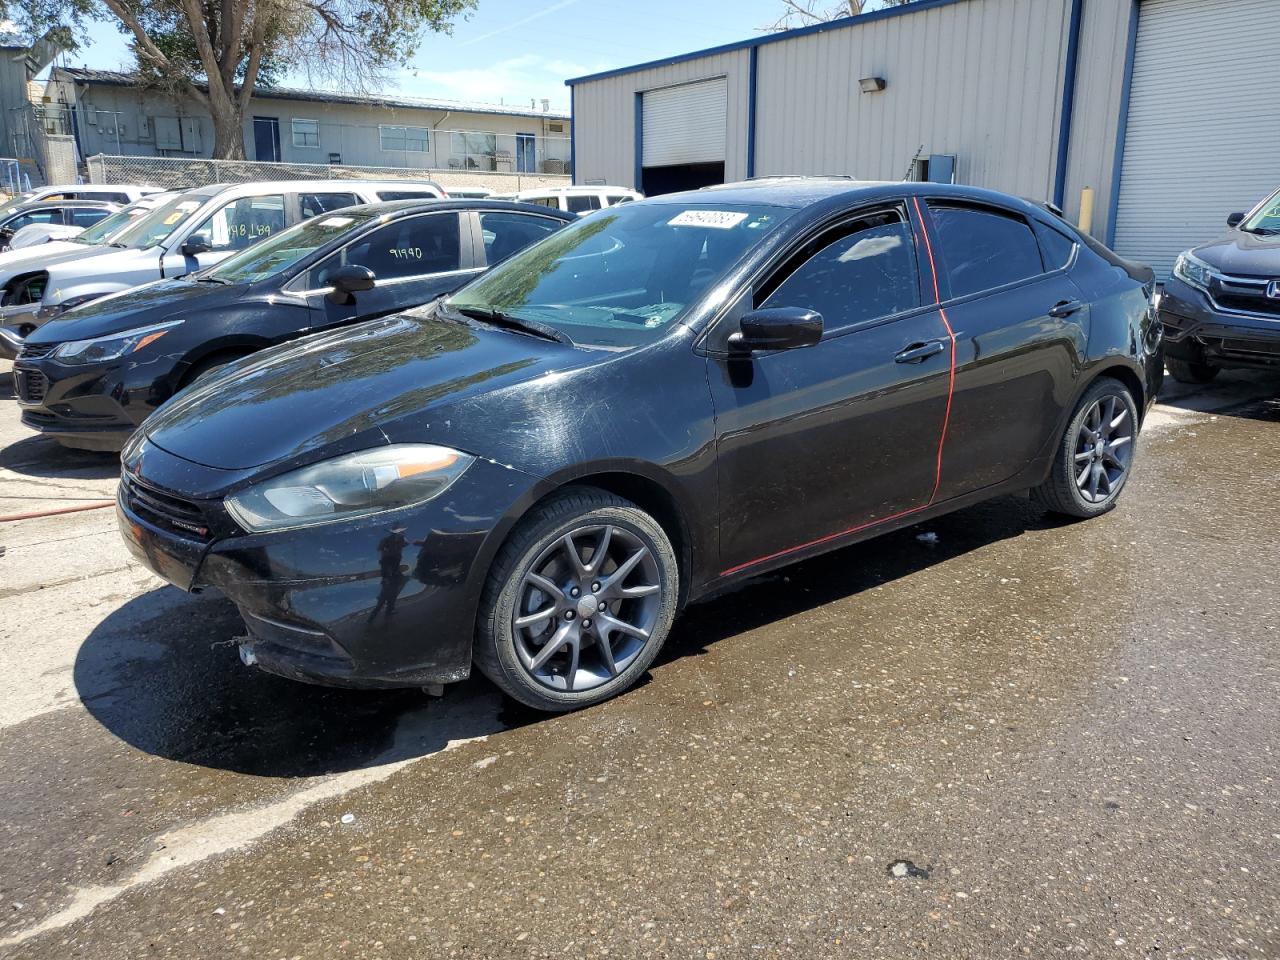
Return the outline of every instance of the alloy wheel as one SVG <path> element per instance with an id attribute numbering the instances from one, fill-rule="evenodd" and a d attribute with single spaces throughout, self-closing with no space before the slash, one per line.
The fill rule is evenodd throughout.
<path id="1" fill-rule="evenodd" d="M 662 604 L 662 587 L 658 564 L 650 546 L 635 532 L 615 523 L 577 527 L 547 544 L 523 574 L 512 620 L 517 658 L 528 675 L 540 685 L 562 692 L 579 692 L 598 687 L 624 672 L 650 641 Z"/>
<path id="2" fill-rule="evenodd" d="M 1101 503 L 1119 492 L 1126 478 L 1132 460 L 1135 425 L 1128 406 L 1122 398 L 1111 395 L 1098 398 L 1089 408 L 1078 429 L 1074 458 L 1075 482 L 1082 498 L 1088 503 Z"/>

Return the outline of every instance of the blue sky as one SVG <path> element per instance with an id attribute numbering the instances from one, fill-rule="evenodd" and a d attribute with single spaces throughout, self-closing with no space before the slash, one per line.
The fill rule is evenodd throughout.
<path id="1" fill-rule="evenodd" d="M 775 21 L 782 11 L 782 0 L 557 0 L 481 0 L 469 20 L 458 23 L 452 37 L 427 35 L 410 70 L 396 70 L 384 88 L 416 96 L 521 103 L 548 97 L 556 109 L 568 110 L 569 101 L 565 78 L 744 39 Z M 131 59 L 123 38 L 109 28 L 97 32 L 103 38 L 67 58 L 67 63 L 106 69 L 126 68 Z M 308 86 L 305 76 L 289 76 L 288 85 Z"/>

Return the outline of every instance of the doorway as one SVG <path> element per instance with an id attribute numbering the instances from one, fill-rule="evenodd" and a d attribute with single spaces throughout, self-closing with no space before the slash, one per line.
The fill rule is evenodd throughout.
<path id="1" fill-rule="evenodd" d="M 536 173 L 536 134 L 518 133 L 516 137 L 516 171 L 523 173 Z"/>
<path id="2" fill-rule="evenodd" d="M 278 117 L 260 117 L 254 116 L 253 121 L 255 152 L 255 160 L 271 162 L 280 162 L 281 158 L 279 123 Z"/>
<path id="3" fill-rule="evenodd" d="M 725 163 L 697 163 L 643 168 L 641 190 L 647 196 L 655 196 L 668 193 L 698 189 L 702 187 L 725 183 Z"/>

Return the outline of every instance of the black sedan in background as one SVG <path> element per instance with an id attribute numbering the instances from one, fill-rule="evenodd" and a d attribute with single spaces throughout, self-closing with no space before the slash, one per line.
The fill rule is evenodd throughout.
<path id="1" fill-rule="evenodd" d="M 454 290 L 488 267 L 577 219 L 542 207 L 498 201 L 411 200 L 349 207 L 307 221 L 259 243 L 203 272 L 156 282 L 76 308 L 32 332 L 23 342 L 13 371 L 22 422 L 70 447 L 117 451 L 145 417 L 181 389 L 233 361 L 266 346 L 425 303 Z"/>
<path id="2" fill-rule="evenodd" d="M 1172 376 L 1181 382 L 1204 383 L 1212 380 L 1222 368 L 1232 367 L 1280 370 L 1280 190 L 1246 214 L 1238 213 L 1229 216 L 1227 235 L 1181 254 L 1158 299 L 1158 313 L 1164 327 L 1167 365 Z"/>
<path id="3" fill-rule="evenodd" d="M 1152 271 L 1126 263 L 1045 210 L 1002 194 L 943 184 L 853 184 L 846 180 L 782 179 L 669 195 L 601 210 L 520 253 L 451 296 L 414 311 L 274 349 L 186 392 L 148 419 L 125 450 L 118 506 L 122 532 L 138 559 L 182 589 L 219 588 L 237 604 L 248 626 L 241 657 L 270 671 L 319 682 L 364 685 L 434 684 L 464 678 L 475 664 L 511 696 L 544 711 L 576 709 L 622 692 L 648 669 L 683 603 L 779 566 L 997 496 L 1030 489 L 1052 511 L 1089 518 L 1111 509 L 1126 486 L 1142 417 L 1160 382 L 1159 335 L 1150 308 Z"/>

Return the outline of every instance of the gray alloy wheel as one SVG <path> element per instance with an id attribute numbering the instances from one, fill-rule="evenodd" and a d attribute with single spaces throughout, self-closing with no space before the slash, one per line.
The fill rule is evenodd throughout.
<path id="1" fill-rule="evenodd" d="M 1128 388 L 1118 381 L 1105 377 L 1093 384 L 1080 400 L 1063 437 L 1049 479 L 1032 493 L 1052 511 L 1083 518 L 1095 516 L 1112 508 L 1126 483 L 1133 463 L 1138 429 L 1137 407 Z"/>
<path id="2" fill-rule="evenodd" d="M 626 689 L 647 669 L 664 641 L 674 618 L 679 583 L 675 556 L 667 536 L 655 520 L 628 501 L 603 491 L 584 487 L 564 491 L 536 508 L 520 525 L 496 558 L 482 606 L 474 652 L 475 664 L 508 694 L 528 705 L 548 711 L 564 711 L 600 702 Z"/>

